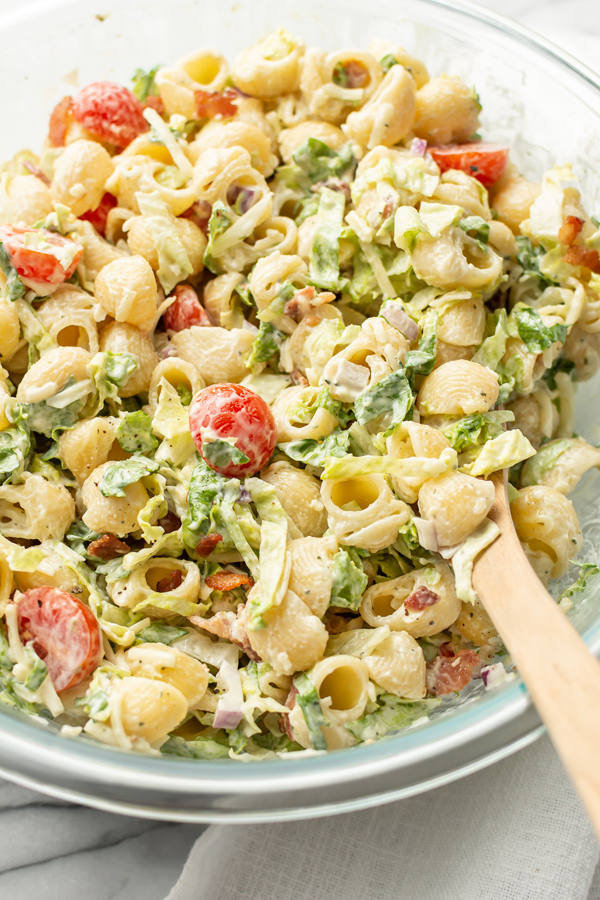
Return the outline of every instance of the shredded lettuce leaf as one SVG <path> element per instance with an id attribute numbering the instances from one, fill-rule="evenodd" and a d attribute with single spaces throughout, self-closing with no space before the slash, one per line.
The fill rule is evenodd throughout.
<path id="1" fill-rule="evenodd" d="M 158 441 L 151 432 L 152 426 L 152 418 L 146 413 L 140 410 L 135 412 L 127 413 L 121 420 L 116 430 L 116 436 L 122 449 L 126 452 L 144 454 L 151 452 L 158 446 Z"/>
<path id="2" fill-rule="evenodd" d="M 473 462 L 465 462 L 461 460 L 461 471 L 473 476 L 486 476 L 495 471 L 513 466 L 535 455 L 536 451 L 529 441 L 518 428 L 505 432 L 483 444 L 482 448 L 477 452 L 477 456 Z"/>
<path id="3" fill-rule="evenodd" d="M 350 435 L 348 431 L 335 430 L 323 440 L 306 439 L 282 443 L 277 446 L 292 460 L 319 467 L 324 466 L 329 458 L 334 457 L 344 458 L 349 452 Z"/>
<path id="4" fill-rule="evenodd" d="M 320 192 L 320 198 L 317 216 L 316 228 L 311 255 L 309 271 L 310 282 L 318 288 L 335 292 L 342 289 L 344 283 L 340 281 L 339 264 L 339 245 L 346 202 L 344 194 L 340 191 L 336 191 L 323 187 Z"/>
<path id="5" fill-rule="evenodd" d="M 155 461 L 142 456 L 132 457 L 132 458 L 112 463 L 104 472 L 98 486 L 100 491 L 105 497 L 116 496 L 122 497 L 126 496 L 124 488 L 138 481 L 142 478 L 158 471 L 160 465 Z"/>
<path id="6" fill-rule="evenodd" d="M 442 702 L 436 698 L 421 700 L 411 700 L 403 699 L 379 689 L 374 710 L 355 722 L 349 723 L 345 727 L 358 741 L 375 740 L 411 725 L 419 719 L 426 717 Z"/>
<path id="7" fill-rule="evenodd" d="M 363 570 L 361 558 L 354 548 L 348 547 L 338 550 L 334 557 L 333 568 L 333 581 L 329 605 L 357 610 L 360 605 L 363 594 L 367 587 L 368 579 Z"/>
<path id="8" fill-rule="evenodd" d="M 296 702 L 301 709 L 306 723 L 310 740 L 315 750 L 327 750 L 326 740 L 322 731 L 322 727 L 328 727 L 329 723 L 323 713 L 318 694 L 316 689 L 308 674 L 301 673 L 293 678 L 293 683 L 298 692 Z"/>

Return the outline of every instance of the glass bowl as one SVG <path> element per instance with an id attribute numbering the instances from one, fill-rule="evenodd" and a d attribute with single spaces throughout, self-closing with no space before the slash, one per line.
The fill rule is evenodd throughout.
<path id="1" fill-rule="evenodd" d="M 483 104 L 482 131 L 485 138 L 510 143 L 514 160 L 526 175 L 538 177 L 550 164 L 571 161 L 580 179 L 587 210 L 600 212 L 600 179 L 592 163 L 600 138 L 600 81 L 592 72 L 539 37 L 469 3 L 438 0 L 371 0 L 367 7 L 357 0 L 206 0 L 131 0 L 80 0 L 54 3 L 46 0 L 0 18 L 0 83 L 2 87 L 4 127 L 0 136 L 0 158 L 7 158 L 22 147 L 41 148 L 51 107 L 64 95 L 93 80 L 110 78 L 127 84 L 135 68 L 170 62 L 202 46 L 215 47 L 230 58 L 274 27 L 283 26 L 312 44 L 330 49 L 367 45 L 373 37 L 396 41 L 425 61 L 432 75 L 457 74 L 476 86 Z M 0 772 L 7 778 L 48 793 L 101 808 L 158 818 L 186 821 L 267 821 L 315 816 L 375 805 L 432 788 L 487 766 L 535 740 L 543 730 L 522 683 L 517 679 L 488 691 L 477 681 L 457 698 L 444 702 L 430 721 L 380 741 L 324 755 L 294 756 L 277 762 L 199 761 L 127 754 L 86 740 L 67 738 L 8 709 L 0 711 Z M 587 534 L 581 558 L 595 562 L 600 549 L 600 521 L 596 521 L 600 481 L 590 475 L 573 498 Z M 600 651 L 600 586 L 593 581 L 569 614 L 593 652 Z M 598 444 L 600 406 L 593 381 L 579 389 L 576 431 Z"/>

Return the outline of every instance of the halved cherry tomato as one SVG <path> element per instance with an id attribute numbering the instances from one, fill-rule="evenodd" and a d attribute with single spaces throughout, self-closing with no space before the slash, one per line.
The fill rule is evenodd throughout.
<path id="1" fill-rule="evenodd" d="M 99 663 L 101 655 L 101 634 L 98 622 L 89 608 L 75 596 L 59 589 L 50 587 L 38 587 L 25 592 L 18 603 L 18 626 L 21 639 L 24 644 L 31 642 L 36 653 L 46 664 L 55 690 L 61 691 L 78 684 L 90 675 Z"/>
<path id="2" fill-rule="evenodd" d="M 105 237 L 106 231 L 107 218 L 109 213 L 117 204 L 116 198 L 107 191 L 103 196 L 98 207 L 94 210 L 91 210 L 81 215 L 80 218 L 89 221 L 94 227 L 99 234 Z"/>
<path id="3" fill-rule="evenodd" d="M 232 100 L 237 97 L 236 92 L 226 88 L 224 92 L 215 91 L 195 90 L 194 94 L 196 106 L 196 111 L 198 118 L 226 118 L 235 116 L 238 110 L 237 106 Z"/>
<path id="4" fill-rule="evenodd" d="M 205 461 L 214 471 L 229 477 L 244 477 L 254 475 L 268 462 L 276 445 L 277 435 L 274 417 L 268 405 L 258 394 L 237 384 L 224 383 L 212 385 L 200 391 L 191 403 L 189 413 L 190 429 L 195 445 Z M 234 438 L 234 447 L 248 458 L 247 462 L 227 461 L 227 445 L 214 443 Z"/>
<path id="5" fill-rule="evenodd" d="M 64 146 L 69 123 L 72 118 L 72 112 L 73 100 L 71 96 L 67 95 L 55 106 L 50 116 L 49 125 L 49 141 L 52 146 L 56 147 L 60 147 Z"/>
<path id="6" fill-rule="evenodd" d="M 196 292 L 190 285 L 181 284 L 176 286 L 174 293 L 177 299 L 166 311 L 163 316 L 163 321 L 166 328 L 173 331 L 178 332 L 196 325 L 210 327 L 212 324 L 200 302 Z"/>
<path id="7" fill-rule="evenodd" d="M 447 651 L 442 652 L 433 662 L 427 665 L 427 685 L 430 691 L 437 696 L 443 696 L 453 692 L 462 690 L 472 679 L 473 669 L 479 665 L 479 659 L 475 651 L 468 649 L 460 649 L 456 655 L 446 655 Z"/>
<path id="8" fill-rule="evenodd" d="M 131 91 L 124 86 L 110 82 L 94 82 L 83 88 L 74 98 L 72 111 L 74 119 L 99 140 L 114 144 L 120 148 L 124 148 L 140 134 L 148 130 L 149 126 L 143 115 L 143 106 Z"/>
<path id="9" fill-rule="evenodd" d="M 0 224 L 0 240 L 18 274 L 26 285 L 39 293 L 45 287 L 62 283 L 73 275 L 81 259 L 83 248 L 75 242 L 56 233 L 45 230 L 7 224 Z M 28 246 L 25 241 L 33 241 Z M 26 238 L 32 234 L 33 238 Z"/>
<path id="10" fill-rule="evenodd" d="M 443 172 L 452 169 L 457 169 L 479 180 L 484 186 L 488 186 L 496 182 L 505 171 L 508 160 L 509 148 L 498 144 L 482 142 L 472 142 L 468 143 L 428 147 L 430 154 Z"/>

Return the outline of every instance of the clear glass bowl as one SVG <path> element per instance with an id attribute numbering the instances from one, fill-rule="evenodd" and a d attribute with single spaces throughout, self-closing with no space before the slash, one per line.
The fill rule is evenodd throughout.
<path id="1" fill-rule="evenodd" d="M 4 127 L 0 136 L 0 159 L 23 147 L 40 148 L 51 108 L 64 95 L 93 80 L 110 78 L 127 84 L 134 69 L 172 61 L 202 46 L 215 47 L 230 58 L 271 29 L 282 25 L 314 45 L 330 49 L 367 45 L 372 38 L 391 39 L 426 61 L 431 74 L 457 74 L 476 86 L 483 104 L 482 133 L 486 139 L 506 141 L 523 173 L 537 177 L 554 162 L 573 161 L 589 212 L 600 212 L 600 179 L 592 164 L 600 141 L 600 81 L 591 71 L 540 38 L 470 3 L 439 0 L 370 0 L 368 6 L 356 0 L 193 0 L 127 2 L 120 0 L 43 1 L 0 18 L 0 84 L 2 88 Z M 193 761 L 128 754 L 84 740 L 66 738 L 11 711 L 0 710 L 0 772 L 8 778 L 43 791 L 99 807 L 158 818 L 194 821 L 260 821 L 315 816 L 378 804 L 429 789 L 482 768 L 535 740 L 543 731 L 522 684 L 517 679 L 485 693 L 477 681 L 457 699 L 445 702 L 429 722 L 380 741 L 321 756 L 242 764 L 231 760 Z M 591 475 L 573 498 L 587 534 L 582 557 L 595 562 L 600 549 L 600 521 L 596 521 L 600 482 Z M 594 581 L 569 614 L 594 653 L 600 649 L 600 585 Z M 595 381 L 580 387 L 576 431 L 598 444 L 600 408 Z"/>

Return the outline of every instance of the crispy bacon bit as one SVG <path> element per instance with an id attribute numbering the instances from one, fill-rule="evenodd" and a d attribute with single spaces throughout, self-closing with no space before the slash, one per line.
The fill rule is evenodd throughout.
<path id="1" fill-rule="evenodd" d="M 386 219 L 390 217 L 394 213 L 395 209 L 395 202 L 391 199 L 387 199 L 384 206 L 382 213 L 382 219 Z"/>
<path id="2" fill-rule="evenodd" d="M 36 166 L 28 160 L 24 160 L 23 163 L 24 167 L 33 175 L 34 175 L 43 182 L 46 186 L 50 187 L 51 182 L 50 181 L 41 169 Z"/>
<path id="3" fill-rule="evenodd" d="M 558 233 L 559 241 L 566 246 L 571 246 L 581 231 L 584 224 L 584 220 L 574 216 L 568 216 L 565 221 L 561 226 Z"/>
<path id="4" fill-rule="evenodd" d="M 335 299 L 335 295 L 330 292 L 322 292 L 317 294 L 313 286 L 308 286 L 295 294 L 295 296 L 284 306 L 284 313 L 288 315 L 298 322 L 302 319 L 313 309 L 331 302 Z"/>
<path id="5" fill-rule="evenodd" d="M 174 590 L 182 584 L 183 578 L 181 570 L 175 569 L 167 576 L 157 582 L 156 589 L 158 593 L 166 593 Z"/>
<path id="6" fill-rule="evenodd" d="M 232 102 L 231 95 L 227 92 L 196 90 L 194 94 L 196 106 L 196 111 L 198 118 L 223 118 L 235 116 L 238 110 L 236 104 Z M 237 96 L 234 92 L 232 96 Z"/>
<path id="7" fill-rule="evenodd" d="M 110 560 L 123 556 L 129 552 L 131 548 L 128 544 L 111 534 L 104 534 L 98 539 L 90 543 L 88 547 L 88 554 L 99 559 Z"/>
<path id="8" fill-rule="evenodd" d="M 219 542 L 223 541 L 222 535 L 218 534 L 209 534 L 201 539 L 196 548 L 196 553 L 201 557 L 206 558 L 211 554 Z"/>
<path id="9" fill-rule="evenodd" d="M 209 221 L 212 213 L 212 206 L 207 200 L 201 200 L 193 203 L 181 216 L 181 218 L 190 218 L 207 236 L 208 232 Z"/>
<path id="10" fill-rule="evenodd" d="M 219 637 L 230 641 L 240 648 L 252 661 L 259 662 L 260 658 L 252 648 L 244 624 L 244 605 L 240 604 L 237 609 L 237 614 L 226 611 L 221 611 L 207 619 L 197 616 L 188 617 L 191 623 Z"/>
<path id="11" fill-rule="evenodd" d="M 299 370 L 295 369 L 290 374 L 293 383 L 306 388 L 309 384 L 308 380 Z"/>
<path id="12" fill-rule="evenodd" d="M 568 248 L 561 260 L 573 266 L 582 266 L 589 269 L 596 274 L 600 274 L 600 256 L 596 250 L 573 245 Z"/>
<path id="13" fill-rule="evenodd" d="M 149 95 L 143 104 L 144 108 L 151 108 L 155 110 L 158 114 L 162 116 L 165 110 L 163 101 L 159 96 L 155 95 Z"/>
<path id="14" fill-rule="evenodd" d="M 454 656 L 450 657 L 444 656 L 438 656 L 432 663 L 427 666 L 427 685 L 430 692 L 437 696 L 443 696 L 453 692 L 462 690 L 472 679 L 473 669 L 479 665 L 479 659 L 474 650 L 462 649 Z"/>
<path id="15" fill-rule="evenodd" d="M 231 591 L 238 587 L 245 585 L 251 588 L 254 584 L 254 580 L 245 574 L 226 571 L 221 571 L 207 577 L 205 582 L 207 586 L 214 590 L 223 591 Z"/>
<path id="16" fill-rule="evenodd" d="M 73 100 L 71 96 L 65 96 L 55 107 L 50 115 L 49 126 L 49 141 L 52 146 L 56 147 L 60 147 L 64 146 L 68 127 L 72 119 L 72 112 Z"/>
<path id="17" fill-rule="evenodd" d="M 439 595 L 425 586 L 419 586 L 404 602 L 404 608 L 413 611 L 421 611 L 427 607 L 435 605 L 440 599 Z"/>
<path id="18" fill-rule="evenodd" d="M 453 646 L 451 642 L 445 642 L 439 645 L 438 652 L 439 656 L 446 657 L 454 657 L 454 651 Z"/>
<path id="19" fill-rule="evenodd" d="M 289 714 L 286 713 L 281 715 L 278 720 L 279 729 L 283 733 L 287 734 L 290 740 L 294 742 L 295 738 L 290 723 Z M 285 704 L 286 707 L 291 710 L 295 707 L 298 691 L 296 687 L 292 685 L 288 694 Z"/>
<path id="20" fill-rule="evenodd" d="M 366 68 L 360 61 L 350 60 L 344 64 L 344 68 L 347 81 L 347 87 L 351 89 L 362 88 L 365 84 L 369 76 L 368 70 Z"/>
<path id="21" fill-rule="evenodd" d="M 165 533 L 171 533 L 177 531 L 181 525 L 181 522 L 178 516 L 174 512 L 169 511 L 166 516 L 158 520 L 158 525 L 162 528 Z"/>

